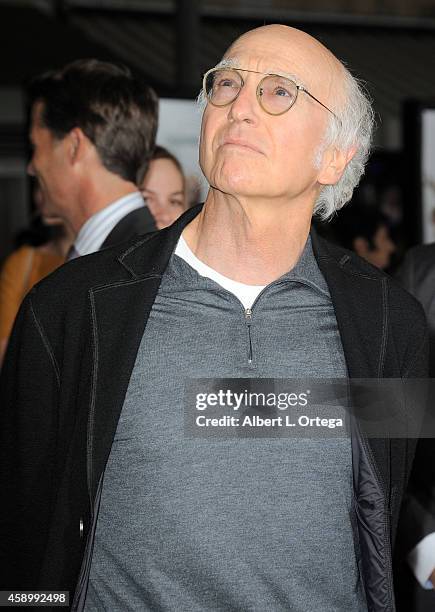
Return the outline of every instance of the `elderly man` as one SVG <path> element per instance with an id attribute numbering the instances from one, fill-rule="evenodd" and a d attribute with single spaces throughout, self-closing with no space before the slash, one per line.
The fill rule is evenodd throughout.
<path id="1" fill-rule="evenodd" d="M 371 107 L 355 81 L 328 49 L 302 31 L 275 24 L 246 33 L 229 48 L 222 62 L 204 76 L 204 109 L 199 160 L 211 187 L 204 205 L 189 210 L 171 227 L 117 248 L 74 261 L 38 286 L 27 298 L 18 318 L 3 377 L 2 449 L 3 490 L 6 503 L 7 576 L 1 588 L 69 590 L 74 610 L 253 610 L 394 611 L 391 550 L 400 504 L 413 453 L 406 440 L 368 440 L 360 434 L 332 439 L 263 438 L 201 439 L 183 431 L 185 394 L 190 382 L 212 378 L 261 379 L 425 376 L 427 358 L 425 321 L 418 303 L 389 279 L 353 254 L 327 244 L 309 230 L 314 210 L 326 218 L 350 198 L 368 154 L 372 123 Z"/>

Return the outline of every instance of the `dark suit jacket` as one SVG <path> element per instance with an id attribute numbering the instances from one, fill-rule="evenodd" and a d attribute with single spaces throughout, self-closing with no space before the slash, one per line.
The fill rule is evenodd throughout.
<path id="1" fill-rule="evenodd" d="M 430 368 L 431 376 L 435 378 L 435 244 L 421 245 L 409 250 L 401 267 L 398 272 L 397 277 L 401 284 L 413 295 L 417 298 L 422 305 L 426 314 L 429 328 L 430 352 Z"/>
<path id="2" fill-rule="evenodd" d="M 108 235 L 99 250 L 122 243 L 136 236 L 145 234 L 156 230 L 155 221 L 147 206 L 142 207 L 134 210 L 121 219 Z"/>
<path id="3" fill-rule="evenodd" d="M 433 440 L 429 440 L 425 444 L 421 444 L 415 466 L 411 489 L 406 501 L 407 507 L 407 520 L 403 519 L 401 530 L 410 541 L 417 541 L 426 534 L 435 531 L 435 465 L 430 445 L 434 444 Z M 398 279 L 405 288 L 421 302 L 427 318 L 429 330 L 430 362 L 430 376 L 435 379 L 435 244 L 416 246 L 409 250 L 397 275 Z M 403 593 L 403 600 L 408 603 L 402 610 L 416 612 L 435 612 L 435 591 L 424 591 L 409 573 L 409 569 L 403 570 L 403 579 L 400 586 Z M 434 483 L 432 487 L 422 486 L 422 480 Z"/>
<path id="4" fill-rule="evenodd" d="M 3 493 L 0 538 L 6 559 L 0 576 L 1 588 L 62 589 L 73 591 L 82 583 L 78 577 L 87 544 L 92 547 L 92 528 L 97 511 L 100 485 L 142 335 L 164 271 L 184 226 L 200 211 L 200 205 L 188 211 L 169 228 L 116 247 L 73 260 L 36 286 L 25 299 L 12 334 L 0 382 L 2 409 L 0 413 L 0 489 Z M 426 375 L 427 361 L 426 326 L 421 306 L 387 276 L 348 251 L 332 245 L 312 233 L 314 254 L 329 286 L 350 376 L 359 378 L 394 377 L 420 377 Z M 371 611 L 390 612 L 394 609 L 392 589 L 391 546 L 396 530 L 401 500 L 411 467 L 415 445 L 413 440 L 368 439 L 356 434 L 352 437 L 355 497 L 361 553 L 360 566 Z"/>

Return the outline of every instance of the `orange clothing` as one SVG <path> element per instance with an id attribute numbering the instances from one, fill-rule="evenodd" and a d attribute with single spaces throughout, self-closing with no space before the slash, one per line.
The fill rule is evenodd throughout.
<path id="1" fill-rule="evenodd" d="M 11 254 L 5 261 L 0 274 L 0 340 L 7 340 L 11 332 L 16 315 L 23 299 L 27 292 L 38 282 L 66 261 L 60 256 L 48 253 L 41 249 L 29 246 L 22 246 Z"/>

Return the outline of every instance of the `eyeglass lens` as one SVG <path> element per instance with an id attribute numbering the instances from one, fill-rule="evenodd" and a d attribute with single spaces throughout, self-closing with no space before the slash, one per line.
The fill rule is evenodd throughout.
<path id="1" fill-rule="evenodd" d="M 260 82 L 257 89 L 257 94 L 260 104 L 265 111 L 271 114 L 280 114 L 290 109 L 296 100 L 298 91 L 295 83 L 287 78 L 274 75 L 267 75 Z M 241 75 L 234 70 L 223 69 L 219 69 L 212 72 L 207 76 L 205 86 L 207 96 L 211 103 L 217 106 L 224 106 L 234 101 L 238 95 L 243 85 L 243 81 Z"/>

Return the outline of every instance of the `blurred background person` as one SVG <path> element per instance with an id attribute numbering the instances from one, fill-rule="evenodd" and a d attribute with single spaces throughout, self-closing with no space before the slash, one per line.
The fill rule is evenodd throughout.
<path id="1" fill-rule="evenodd" d="M 150 161 L 148 169 L 141 183 L 141 191 L 149 209 L 153 216 L 158 229 L 164 228 L 172 224 L 189 206 L 187 201 L 186 186 L 186 181 L 182 167 L 178 159 L 164 147 L 157 145 Z"/>
<path id="2" fill-rule="evenodd" d="M 17 312 L 26 293 L 39 281 L 65 262 L 66 257 L 74 239 L 74 234 L 60 219 L 47 214 L 47 208 L 40 186 L 36 184 L 34 190 L 34 200 L 37 214 L 30 228 L 22 232 L 17 238 L 17 243 L 21 245 L 4 261 L 0 274 L 0 368 L 6 350 L 9 337 Z"/>
<path id="3" fill-rule="evenodd" d="M 407 252 L 403 262 L 396 275 L 397 279 L 402 285 L 406 289 L 419 300 L 422 305 L 426 315 L 429 331 L 429 372 L 431 377 L 435 378 L 435 243 L 415 246 Z M 407 536 L 411 539 L 419 534 L 415 531 L 427 527 L 431 533 L 425 537 L 429 545 L 435 550 L 435 490 L 432 490 L 432 497 L 423 497 L 413 490 L 413 495 L 405 501 L 409 506 L 408 510 L 413 516 L 413 520 L 407 528 Z M 403 571 L 413 586 L 411 595 L 413 604 L 408 604 L 413 612 L 433 612 L 435 608 L 435 597 L 434 592 L 427 583 L 427 575 L 430 570 L 430 559 L 425 563 L 420 563 L 420 571 L 416 575 L 418 583 L 413 580 L 406 567 Z M 420 464 L 425 466 L 416 475 L 412 481 L 426 479 L 430 482 L 435 482 L 435 466 L 430 459 L 430 444 L 434 444 L 433 439 L 426 439 L 419 447 L 422 457 Z M 412 566 L 414 552 L 410 551 L 409 557 Z M 435 569 L 432 578 L 433 586 L 435 586 Z M 409 596 L 405 591 L 402 598 Z"/>
<path id="4" fill-rule="evenodd" d="M 188 208 L 192 207 L 196 205 L 204 200 L 204 196 L 202 196 L 202 184 L 198 175 L 191 174 L 186 177 L 186 196 L 187 204 Z"/>
<path id="5" fill-rule="evenodd" d="M 332 224 L 333 237 L 340 245 L 353 251 L 373 265 L 383 270 L 389 270 L 393 255 L 396 251 L 396 246 L 391 236 L 388 218 L 379 211 L 367 209 L 361 206 L 350 206 L 341 211 Z"/>
<path id="6" fill-rule="evenodd" d="M 423 307 L 427 318 L 429 329 L 430 351 L 430 373 L 431 377 L 435 377 L 435 243 L 430 244 L 419 245 L 408 250 L 396 276 L 401 285 L 419 300 Z"/>
<path id="7" fill-rule="evenodd" d="M 127 240 L 132 237 L 155 229 L 154 221 L 137 187 L 138 178 L 146 172 L 150 156 L 154 148 L 158 117 L 158 99 L 154 91 L 130 72 L 126 67 L 93 59 L 74 61 L 60 70 L 45 73 L 34 80 L 30 88 L 31 114 L 30 138 L 33 150 L 33 155 L 28 167 L 29 174 L 37 178 L 51 214 L 62 219 L 76 235 L 73 247 L 67 259 L 91 253 Z"/>

